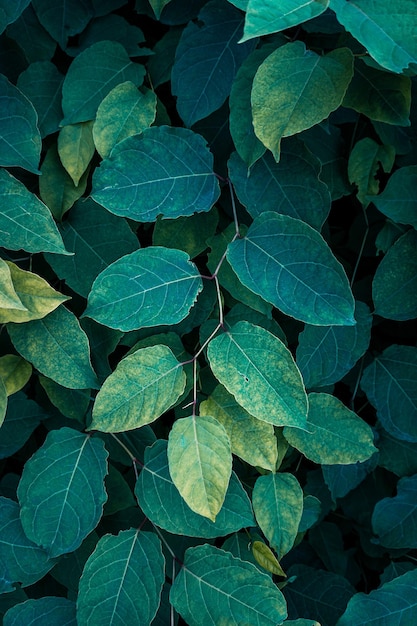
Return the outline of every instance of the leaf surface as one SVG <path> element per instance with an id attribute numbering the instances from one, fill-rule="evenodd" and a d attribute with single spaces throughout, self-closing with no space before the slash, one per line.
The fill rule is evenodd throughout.
<path id="1" fill-rule="evenodd" d="M 8 610 L 4 617 L 4 626 L 18 626 L 24 624 L 27 626 L 40 626 L 43 620 L 48 619 L 48 626 L 77 626 L 76 615 L 76 603 L 64 597 L 46 596 L 36 599 L 30 599 L 22 603 L 17 604 Z"/>
<path id="2" fill-rule="evenodd" d="M 378 542 L 389 549 L 414 549 L 417 545 L 417 475 L 404 477 L 398 481 L 396 495 L 391 498 L 384 498 L 377 503 L 372 514 L 372 529 L 378 538 Z"/>
<path id="3" fill-rule="evenodd" d="M 370 197 L 369 200 L 373 202 L 379 211 L 395 222 L 401 224 L 410 224 L 417 229 L 417 201 L 414 192 L 417 182 L 417 166 L 411 165 L 397 169 L 390 177 L 383 192 L 377 196 Z"/>
<path id="4" fill-rule="evenodd" d="M 92 134 L 93 122 L 88 121 L 79 123 L 69 124 L 61 128 L 58 137 L 58 153 L 62 164 L 72 179 L 75 186 L 78 186 L 83 175 L 87 169 L 94 154 L 95 148 Z"/>
<path id="5" fill-rule="evenodd" d="M 22 389 L 28 381 L 32 372 L 32 368 L 30 364 L 18 355 L 10 354 L 0 356 L 0 378 L 2 379 L 8 396 L 12 395 Z"/>
<path id="6" fill-rule="evenodd" d="M 88 0 L 58 0 L 52 7 L 48 0 L 32 0 L 32 5 L 40 22 L 46 30 L 60 45 L 62 49 L 66 49 L 67 40 L 69 36 L 73 36 L 79 34 L 85 27 L 93 15 L 92 3 Z"/>
<path id="7" fill-rule="evenodd" d="M 6 1 L 8 0 L 3 0 L 0 4 L 0 33 L 2 33 L 7 26 L 15 21 L 19 18 L 21 14 L 29 4 L 31 0 L 18 0 L 11 4 Z"/>
<path id="8" fill-rule="evenodd" d="M 21 301 L 15 290 L 11 274 L 10 265 L 2 259 L 0 259 L 0 312 L 3 308 L 2 314 L 6 315 L 14 309 L 23 312 L 27 309 Z"/>
<path id="9" fill-rule="evenodd" d="M 47 412 L 35 402 L 27 398 L 23 391 L 9 397 L 6 416 L 0 430 L 0 459 L 4 459 L 12 455 L 23 446 L 42 419 L 47 416 Z"/>
<path id="10" fill-rule="evenodd" d="M 395 149 L 391 146 L 380 145 L 371 138 L 367 137 L 357 142 L 354 147 L 349 157 L 348 170 L 349 181 L 358 187 L 357 196 L 366 209 L 371 199 L 370 197 L 379 193 L 379 181 L 377 177 L 380 166 L 384 172 L 390 172 L 393 166 L 395 157 Z"/>

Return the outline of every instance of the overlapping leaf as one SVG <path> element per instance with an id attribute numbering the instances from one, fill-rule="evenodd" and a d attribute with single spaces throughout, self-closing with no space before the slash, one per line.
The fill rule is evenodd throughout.
<path id="1" fill-rule="evenodd" d="M 32 0 L 32 5 L 40 22 L 52 37 L 65 49 L 68 37 L 76 35 L 83 30 L 93 15 L 93 11 L 91 2 L 87 0 L 59 0 L 52 5 L 46 0 Z"/>
<path id="2" fill-rule="evenodd" d="M 0 377 L 4 384 L 8 396 L 9 396 L 21 390 L 29 380 L 32 372 L 32 368 L 30 364 L 18 355 L 8 354 L 0 357 Z"/>
<path id="3" fill-rule="evenodd" d="M 12 23 L 18 19 L 22 12 L 23 12 L 30 2 L 30 0 L 17 0 L 11 4 L 6 0 L 3 0 L 0 4 L 0 33 L 2 33 L 8 24 Z"/>
<path id="4" fill-rule="evenodd" d="M 0 429 L 0 459 L 4 459 L 12 455 L 23 446 L 42 419 L 47 416 L 47 412 L 35 402 L 27 398 L 23 391 L 9 397 L 8 402 L 6 417 Z"/>
<path id="5" fill-rule="evenodd" d="M 38 624 L 47 617 L 49 626 L 77 626 L 76 615 L 76 607 L 75 602 L 63 597 L 53 596 L 47 596 L 36 599 L 30 599 L 25 602 L 17 604 L 8 610 L 4 617 L 4 626 L 18 626 L 21 624 L 31 625 Z"/>
<path id="6" fill-rule="evenodd" d="M 349 181 L 358 187 L 357 197 L 366 208 L 371 199 L 370 197 L 379 193 L 379 182 L 377 175 L 380 165 L 384 172 L 390 172 L 393 166 L 395 157 L 395 149 L 391 146 L 380 145 L 372 139 L 367 137 L 356 143 L 349 157 L 348 170 Z"/>
<path id="7" fill-rule="evenodd" d="M 417 475 L 405 477 L 400 479 L 397 485 L 397 492 L 395 496 L 391 498 L 384 498 L 377 503 L 372 514 L 372 526 L 374 533 L 378 536 L 378 541 L 384 546 L 390 549 L 398 549 L 405 548 L 409 550 L 417 547 Z"/>
<path id="8" fill-rule="evenodd" d="M 86 171 L 94 154 L 95 148 L 92 133 L 93 121 L 82 122 L 66 125 L 60 130 L 58 138 L 58 152 L 61 162 L 73 181 L 75 186 L 78 186 L 83 175 Z"/>
<path id="9" fill-rule="evenodd" d="M 401 224 L 410 224 L 417 229 L 417 202 L 414 192 L 417 179 L 417 166 L 411 165 L 396 170 L 390 178 L 383 192 L 377 196 L 373 196 L 369 198 L 381 212 L 395 222 Z"/>

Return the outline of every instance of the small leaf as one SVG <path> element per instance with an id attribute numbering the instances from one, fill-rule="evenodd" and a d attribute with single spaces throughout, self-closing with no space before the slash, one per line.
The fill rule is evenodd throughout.
<path id="1" fill-rule="evenodd" d="M 21 390 L 27 384 L 32 372 L 32 368 L 30 364 L 18 355 L 8 354 L 0 357 L 0 377 L 2 380 L 6 389 L 7 397 Z"/>
<path id="2" fill-rule="evenodd" d="M 300 373 L 290 352 L 280 340 L 265 329 L 245 321 L 237 323 L 229 330 L 210 341 L 207 352 L 210 365 L 215 376 L 236 399 L 245 410 L 258 419 L 279 426 L 287 424 L 300 428 L 306 427 L 307 400 Z"/>
<path id="3" fill-rule="evenodd" d="M 158 345 L 140 349 L 121 360 L 115 370 L 106 380 L 96 397 L 94 404 L 90 429 L 105 432 L 121 432 L 137 428 L 154 421 L 175 404 L 184 390 L 186 377 L 183 368 L 170 349 L 164 345 Z"/>
<path id="4" fill-rule="evenodd" d="M 113 624 L 128 623 L 132 626 L 139 626 L 151 623 L 158 609 L 162 587 L 165 579 L 165 561 L 159 540 L 154 533 L 131 529 L 120 532 L 117 536 L 107 534 L 100 538 L 95 550 L 86 562 L 80 581 L 77 604 L 77 624 L 102 624 L 109 623 L 109 618 Z"/>
<path id="5" fill-rule="evenodd" d="M 336 260 L 327 244 L 318 232 L 300 220 L 269 211 L 258 216 L 249 228 L 246 236 L 229 244 L 227 258 L 242 284 L 288 315 L 312 325 L 352 325 L 356 323 L 353 316 L 354 302 L 345 272 L 341 264 Z"/>
<path id="6" fill-rule="evenodd" d="M 410 224 L 417 229 L 417 201 L 414 193 L 417 182 L 417 166 L 411 165 L 400 168 L 391 175 L 383 192 L 377 196 L 372 196 L 368 199 L 374 203 L 378 210 L 395 222 L 401 224 Z"/>
<path id="7" fill-rule="evenodd" d="M 378 537 L 378 541 L 381 545 L 390 549 L 400 549 L 404 548 L 410 550 L 417 547 L 417 475 L 408 477 L 404 477 L 399 480 L 397 486 L 397 492 L 395 496 L 391 498 L 384 498 L 377 503 L 372 514 L 372 527 L 374 532 Z"/>
<path id="8" fill-rule="evenodd" d="M 8 396 L 6 387 L 4 382 L 3 381 L 2 377 L 0 377 L 0 427 L 2 426 L 6 415 L 7 405 L 7 400 Z"/>
<path id="9" fill-rule="evenodd" d="M 0 258 L 0 316 L 2 315 L 6 316 L 14 310 L 19 310 L 21 313 L 27 310 L 25 306 L 21 301 L 15 290 L 10 270 L 10 266 L 7 262 Z"/>
<path id="10" fill-rule="evenodd" d="M 60 412 L 65 416 L 71 419 L 76 419 L 84 426 L 84 417 L 90 404 L 91 394 L 91 389 L 69 389 L 57 383 L 51 379 L 40 375 L 39 381 L 52 404 L 57 407 Z"/>
<path id="11" fill-rule="evenodd" d="M 8 402 L 7 411 L 5 419 L 0 429 L 0 460 L 11 456 L 23 446 L 42 419 L 48 416 L 45 410 L 32 400 L 29 400 L 23 392 L 19 392 L 9 397 Z"/>
<path id="12" fill-rule="evenodd" d="M 362 205 L 366 208 L 370 201 L 370 196 L 378 195 L 379 189 L 379 182 L 377 175 L 380 165 L 384 172 L 389 173 L 393 167 L 395 156 L 395 149 L 391 146 L 379 145 L 372 139 L 367 137 L 357 142 L 354 147 L 349 157 L 348 170 L 349 181 L 358 187 L 357 196 Z"/>
<path id="13" fill-rule="evenodd" d="M 267 571 L 279 576 L 286 577 L 286 575 L 270 548 L 264 543 L 260 541 L 254 541 L 252 544 L 252 552 L 257 562 Z"/>
<path id="14" fill-rule="evenodd" d="M 61 0 L 55 1 L 53 11 L 48 0 L 32 0 L 33 7 L 40 22 L 48 32 L 59 44 L 64 51 L 69 37 L 79 34 L 85 27 L 93 15 L 92 3 L 87 0 Z"/>
<path id="15" fill-rule="evenodd" d="M 21 509 L 20 515 L 23 527 L 27 537 L 46 550 L 51 558 L 75 550 L 96 526 L 100 519 L 107 496 L 104 487 L 104 477 L 107 472 L 107 452 L 102 441 L 83 434 L 75 430 L 65 427 L 58 430 L 50 431 L 44 443 L 25 464 L 17 493 Z"/>
<path id="16" fill-rule="evenodd" d="M 153 232 L 153 245 L 167 247 L 171 247 L 184 250 L 192 259 L 208 248 L 208 239 L 214 235 L 219 220 L 217 210 L 213 209 L 207 213 L 200 213 L 187 217 L 179 217 L 174 220 L 164 219 L 158 218 L 155 224 Z"/>
<path id="17" fill-rule="evenodd" d="M 76 615 L 76 603 L 63 597 L 46 596 L 38 599 L 31 599 L 10 608 L 4 616 L 4 626 L 18 626 L 23 624 L 30 626 L 39 624 L 46 619 L 48 620 L 48 626 L 77 626 Z"/>
<path id="18" fill-rule="evenodd" d="M 88 305 L 84 315 L 110 327 L 124 331 L 160 325 L 176 324 L 185 318 L 202 288 L 202 280 L 196 267 L 190 260 L 187 254 L 179 250 L 160 247 L 148 247 L 129 254 L 108 266 L 95 280 L 88 301 Z"/>
<path id="19" fill-rule="evenodd" d="M 232 459 L 229 439 L 223 426 L 212 417 L 207 416 L 193 416 L 177 420 L 173 426 L 168 439 L 168 457 L 170 474 L 175 485 L 189 507 L 195 512 L 214 521 L 223 504 L 228 486 L 232 469 Z"/>
<path id="20" fill-rule="evenodd" d="M 156 19 L 159 20 L 163 9 L 171 0 L 149 0 L 149 2 L 154 12 Z"/>
<path id="21" fill-rule="evenodd" d="M 83 175 L 86 171 L 94 154 L 95 148 L 92 134 L 93 122 L 89 121 L 87 122 L 70 124 L 63 127 L 60 131 L 58 137 L 58 153 L 62 164 L 72 179 L 75 186 L 78 186 Z"/>
<path id="22" fill-rule="evenodd" d="M 307 425 L 311 431 L 304 431 L 288 427 L 284 427 L 284 435 L 290 444 L 301 452 L 309 459 L 319 464 L 349 464 L 367 460 L 377 451 L 373 444 L 373 433 L 370 426 L 345 406 L 334 396 L 323 393 L 312 393 L 308 395 L 309 403 L 309 411 L 307 419 Z"/>

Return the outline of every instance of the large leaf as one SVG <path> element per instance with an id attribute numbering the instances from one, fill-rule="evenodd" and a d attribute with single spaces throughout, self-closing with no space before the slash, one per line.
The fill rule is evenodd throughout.
<path id="1" fill-rule="evenodd" d="M 250 501 L 236 474 L 232 472 L 223 504 L 216 517 L 215 522 L 191 510 L 175 486 L 169 472 L 167 452 L 167 442 L 159 439 L 152 447 L 148 447 L 145 451 L 145 462 L 135 487 L 135 493 L 140 506 L 145 514 L 153 523 L 171 533 L 193 537 L 211 538 L 224 536 L 255 524 Z"/>
<path id="2" fill-rule="evenodd" d="M 356 323 L 353 316 L 354 301 L 343 266 L 336 260 L 327 244 L 317 231 L 300 220 L 268 211 L 256 218 L 244 238 L 236 240 L 228 246 L 227 259 L 242 283 L 247 287 L 288 315 L 312 325 L 352 325 Z"/>
<path id="3" fill-rule="evenodd" d="M 32 0 L 33 7 L 40 22 L 49 33 L 60 45 L 62 49 L 65 49 L 68 37 L 79 34 L 85 27 L 93 15 L 93 10 L 90 0 L 58 0 L 52 7 L 48 0 Z"/>
<path id="4" fill-rule="evenodd" d="M 219 186 L 213 170 L 213 157 L 207 147 L 206 142 L 201 136 L 188 129 L 162 126 L 145 129 L 141 134 L 132 136 L 117 144 L 108 158 L 104 160 L 95 173 L 93 179 L 93 198 L 113 213 L 143 222 L 153 222 L 158 215 L 171 219 L 209 210 L 219 197 Z"/>
<path id="5" fill-rule="evenodd" d="M 255 566 L 213 546 L 205 545 L 192 548 L 186 551 L 183 567 L 176 577 L 170 593 L 170 600 L 174 607 L 190 626 L 211 626 L 215 624 L 255 624 L 259 626 L 275 626 L 282 623 L 287 614 L 285 601 L 280 591 L 268 575 L 260 572 Z"/>
<path id="6" fill-rule="evenodd" d="M 301 376 L 290 352 L 280 340 L 268 331 L 247 321 L 242 321 L 237 323 L 228 331 L 221 334 L 210 341 L 207 352 L 210 365 L 215 376 L 236 399 L 238 403 L 252 415 L 258 419 L 278 426 L 289 425 L 299 428 L 306 428 L 307 400 Z"/>
<path id="7" fill-rule="evenodd" d="M 69 428 L 66 427 L 49 432 L 44 443 L 25 464 L 17 493 L 21 509 L 20 517 L 27 537 L 46 550 L 51 558 L 75 550 L 96 526 L 102 515 L 103 505 L 107 498 L 104 486 L 104 478 L 107 472 L 107 452 L 102 441 Z"/>
<path id="8" fill-rule="evenodd" d="M 101 537 L 95 550 L 86 563 L 80 581 L 77 605 L 77 624 L 127 624 L 134 626 L 141 626 L 151 623 L 159 606 L 161 591 L 165 578 L 165 561 L 159 540 L 154 533 L 131 529 L 122 531 L 116 536 L 108 534 Z"/>
<path id="9" fill-rule="evenodd" d="M 400 479 L 397 485 L 397 492 L 395 496 L 391 498 L 385 498 L 379 501 L 376 505 L 372 515 L 372 527 L 374 532 L 378 537 L 378 541 L 385 547 L 392 549 L 398 549 L 405 548 L 408 550 L 417 548 L 417 475 L 408 477 L 404 477 Z"/>
<path id="10" fill-rule="evenodd" d="M 90 429 L 106 432 L 121 432 L 134 429 L 154 421 L 175 404 L 184 390 L 186 377 L 183 368 L 170 349 L 163 344 L 140 349 L 121 360 L 113 373 L 106 379 L 95 400 Z"/>
<path id="11" fill-rule="evenodd" d="M 330 0 L 330 7 L 336 14 L 338 20 L 364 47 L 368 52 L 378 63 L 392 72 L 399 73 L 408 68 L 415 70 L 417 66 L 417 46 L 413 28 L 417 23 L 417 8 L 414 0 Z"/>
<path id="12" fill-rule="evenodd" d="M 179 250 L 160 247 L 148 247 L 129 254 L 108 266 L 95 280 L 88 301 L 88 305 L 84 314 L 107 326 L 124 331 L 153 326 L 175 324 L 185 318 L 202 288 L 202 280 L 196 267 L 185 252 Z"/>
<path id="13" fill-rule="evenodd" d="M 395 171 L 390 177 L 386 186 L 383 192 L 377 196 L 373 196 L 368 199 L 374 203 L 378 210 L 395 222 L 401 224 L 410 224 L 417 229 L 417 202 L 414 191 L 417 183 L 417 165 L 409 165 L 401 168 Z"/>
<path id="14" fill-rule="evenodd" d="M 4 617 L 4 626 L 19 626 L 23 624 L 26 626 L 39 626 L 46 618 L 48 622 L 48 626 L 77 626 L 76 615 L 76 603 L 64 597 L 46 596 L 36 599 L 30 599 L 22 603 L 17 604 L 8 610 Z"/>
<path id="15" fill-rule="evenodd" d="M 190 21 L 183 32 L 177 49 L 172 74 L 172 93 L 177 96 L 177 110 L 188 127 L 221 107 L 229 94 L 237 70 L 242 62 L 253 48 L 253 43 L 238 44 L 243 28 L 243 15 L 229 4 L 218 0 L 213 0 L 204 6 L 199 15 L 199 24 Z"/>
<path id="16" fill-rule="evenodd" d="M 373 433 L 370 426 L 345 406 L 334 396 L 323 393 L 312 393 L 308 395 L 309 403 L 309 409 L 307 425 L 309 432 L 289 427 L 284 427 L 284 435 L 290 444 L 301 452 L 309 459 L 319 464 L 349 464 L 367 460 L 377 451 L 373 444 Z"/>
<path id="17" fill-rule="evenodd" d="M 225 429 L 214 417 L 206 416 L 192 416 L 180 419 L 175 422 L 169 435 L 167 452 L 169 465 L 169 471 L 174 484 L 189 507 L 196 513 L 208 518 L 214 522 L 224 502 L 232 470 L 232 460 L 230 442 Z"/>
<path id="18" fill-rule="evenodd" d="M 269 56 L 260 66 L 253 81 L 252 98 L 253 121 L 255 133 L 265 146 L 271 150 L 276 160 L 280 159 L 280 143 L 282 138 L 298 133 L 319 123 L 340 106 L 353 73 L 353 55 L 347 48 L 339 48 L 321 56 L 305 48 L 305 44 L 299 40 L 280 47 Z"/>
<path id="19" fill-rule="evenodd" d="M 376 408 L 378 418 L 385 430 L 396 438 L 412 442 L 417 442 L 417 347 L 401 345 L 391 345 L 381 354 L 376 356 L 372 363 L 365 369 L 361 381 L 361 386 L 372 405 Z"/>

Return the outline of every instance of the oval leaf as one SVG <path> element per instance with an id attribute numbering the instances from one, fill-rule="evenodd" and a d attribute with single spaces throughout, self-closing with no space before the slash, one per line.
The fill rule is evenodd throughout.
<path id="1" fill-rule="evenodd" d="M 60 131 L 58 137 L 58 153 L 62 164 L 67 172 L 70 176 L 75 186 L 78 186 L 83 175 L 86 171 L 95 152 L 95 148 L 92 133 L 93 121 L 79 123 L 66 125 Z"/>
<path id="2" fill-rule="evenodd" d="M 270 548 L 266 544 L 261 541 L 254 541 L 252 544 L 252 553 L 258 564 L 262 566 L 265 570 L 274 574 L 284 577 L 286 577 L 286 575 Z"/>
<path id="3" fill-rule="evenodd" d="M 0 257 L 0 316 L 2 315 L 6 316 L 11 315 L 13 310 L 18 310 L 22 312 L 26 311 L 26 307 L 21 301 L 17 293 L 16 293 L 11 274 L 10 265 Z"/>
<path id="4" fill-rule="evenodd" d="M 3 382 L 8 396 L 12 395 L 22 389 L 28 381 L 32 372 L 32 368 L 30 364 L 18 355 L 9 354 L 0 357 L 0 378 Z"/>
<path id="5" fill-rule="evenodd" d="M 41 624 L 46 618 L 48 622 L 48 626 L 77 626 L 76 615 L 76 607 L 75 602 L 62 597 L 45 596 L 38 599 L 29 599 L 10 608 L 4 616 L 4 626 L 18 626 L 24 624 L 28 626 Z"/>
<path id="6" fill-rule="evenodd" d="M 397 486 L 397 492 L 395 496 L 391 498 L 384 498 L 376 503 L 372 516 L 372 527 L 374 532 L 378 537 L 379 543 L 390 549 L 405 549 L 409 550 L 417 548 L 417 475 L 408 477 L 404 477 L 399 480 Z"/>
<path id="7" fill-rule="evenodd" d="M 367 199 L 374 203 L 378 210 L 393 221 L 400 224 L 409 224 L 417 229 L 417 200 L 414 192 L 417 184 L 417 166 L 412 165 L 403 167 L 397 170 L 391 175 L 383 192 L 376 196 L 372 196 Z"/>

